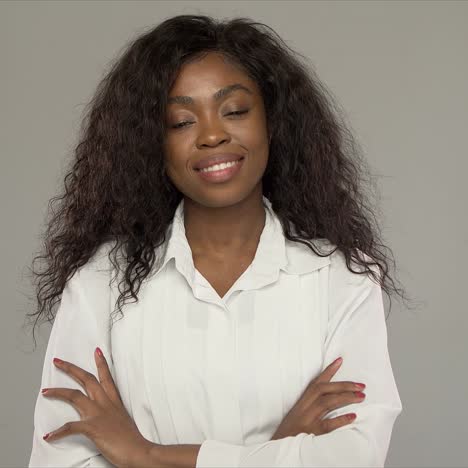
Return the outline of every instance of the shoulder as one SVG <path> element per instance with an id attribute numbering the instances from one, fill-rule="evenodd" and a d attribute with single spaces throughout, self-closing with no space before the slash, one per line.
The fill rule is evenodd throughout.
<path id="1" fill-rule="evenodd" d="M 306 241 L 313 246 L 315 250 L 301 242 L 291 241 L 286 238 L 286 248 L 288 263 L 285 268 L 288 272 L 296 274 L 307 273 L 324 268 L 329 273 L 330 282 L 343 285 L 357 285 L 369 282 L 370 274 L 365 272 L 364 266 L 356 261 L 356 256 L 370 263 L 373 259 L 358 248 L 349 262 L 352 271 L 348 268 L 344 252 L 336 247 L 338 246 L 324 237 Z M 377 265 L 371 265 L 370 268 L 374 271 L 379 272 Z"/>
<path id="2" fill-rule="evenodd" d="M 351 286 L 361 286 L 368 287 L 372 284 L 371 275 L 362 264 L 356 260 L 360 259 L 367 262 L 373 262 L 372 258 L 359 249 L 356 249 L 355 253 L 349 260 L 349 264 L 350 268 L 348 267 L 345 255 L 343 251 L 337 248 L 330 256 L 330 281 L 334 283 L 334 285 Z M 378 274 L 379 273 L 379 269 L 377 265 L 369 265 L 370 269 Z"/>
<path id="3" fill-rule="evenodd" d="M 369 310 L 380 310 L 382 306 L 382 294 L 381 287 L 363 265 L 362 265 L 352 258 L 349 263 L 353 271 L 348 268 L 345 256 L 342 251 L 337 249 L 330 257 L 331 262 L 329 271 L 328 280 L 329 319 L 330 323 L 336 323 L 347 320 L 352 316 L 361 317 L 365 320 Z M 356 250 L 356 255 L 368 262 L 373 261 L 371 257 L 360 250 Z M 379 276 L 379 270 L 377 264 L 368 266 Z"/>
<path id="4" fill-rule="evenodd" d="M 302 242 L 292 241 L 285 239 L 287 262 L 286 266 L 283 268 L 290 274 L 302 274 L 314 272 L 330 265 L 331 261 L 329 253 L 333 250 L 332 244 L 326 239 L 316 239 L 307 241 L 308 245 Z M 310 244 L 315 249 L 315 253 L 310 246 Z"/>
<path id="5" fill-rule="evenodd" d="M 288 262 L 284 269 L 289 273 L 298 274 L 310 273 L 319 270 L 328 275 L 329 288 L 335 292 L 339 289 L 345 289 L 368 288 L 375 284 L 372 280 L 372 276 L 365 268 L 362 264 L 358 262 L 358 258 L 370 263 L 373 259 L 358 248 L 349 261 L 350 269 L 348 266 L 344 252 L 333 243 L 324 237 L 306 241 L 314 247 L 315 252 L 308 246 L 300 242 L 286 240 L 286 249 Z M 379 269 L 377 265 L 370 265 L 370 268 L 379 275 Z"/>
<path id="6" fill-rule="evenodd" d="M 112 244 L 108 242 L 99 246 L 88 260 L 81 266 L 76 269 L 66 282 L 61 297 L 61 302 L 56 316 L 57 324 L 61 323 L 61 333 L 65 333 L 64 327 L 72 329 L 77 333 L 88 333 L 89 329 L 85 327 L 98 325 L 100 330 L 104 330 L 109 320 L 109 308 L 111 304 L 112 294 L 111 280 L 112 264 L 108 259 L 108 255 L 112 248 Z"/>
<path id="7" fill-rule="evenodd" d="M 111 251 L 115 244 L 115 241 L 108 241 L 101 244 L 84 265 L 81 266 L 77 269 L 72 278 L 73 281 L 83 283 L 87 285 L 93 285 L 97 283 L 102 286 L 103 282 L 109 283 L 114 267 L 109 257 Z"/>

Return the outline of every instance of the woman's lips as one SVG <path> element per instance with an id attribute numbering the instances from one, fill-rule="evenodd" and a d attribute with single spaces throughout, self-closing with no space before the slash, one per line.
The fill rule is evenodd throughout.
<path id="1" fill-rule="evenodd" d="M 243 154 L 229 153 L 218 153 L 218 154 L 207 157 L 197 162 L 193 167 L 195 169 L 203 169 L 218 164 L 233 162 L 238 160 L 244 156 Z"/>
<path id="2" fill-rule="evenodd" d="M 219 183 L 228 181 L 232 179 L 240 170 L 244 163 L 244 157 L 242 157 L 232 166 L 227 168 L 213 171 L 203 171 L 196 169 L 197 174 L 204 180 L 210 182 L 215 183 Z"/>

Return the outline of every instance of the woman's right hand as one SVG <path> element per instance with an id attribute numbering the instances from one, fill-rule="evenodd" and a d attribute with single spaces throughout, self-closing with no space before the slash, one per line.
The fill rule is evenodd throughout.
<path id="1" fill-rule="evenodd" d="M 362 391 L 365 386 L 358 387 L 356 383 L 347 381 L 329 382 L 341 365 L 342 361 L 335 360 L 317 377 L 310 382 L 299 399 L 285 417 L 270 440 L 278 439 L 291 436 L 295 436 L 301 433 L 310 433 L 317 435 L 327 433 L 352 422 L 355 418 L 349 419 L 347 414 L 334 418 L 322 419 L 327 413 L 337 408 L 354 403 L 362 402 L 366 398 L 355 393 Z"/>

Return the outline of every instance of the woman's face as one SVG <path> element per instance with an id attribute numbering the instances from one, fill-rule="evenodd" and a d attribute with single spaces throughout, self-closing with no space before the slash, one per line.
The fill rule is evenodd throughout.
<path id="1" fill-rule="evenodd" d="M 224 60 L 220 54 L 211 51 L 203 58 L 182 66 L 175 82 L 169 93 L 164 149 L 167 175 L 180 192 L 195 202 L 208 207 L 220 207 L 232 205 L 245 199 L 255 189 L 262 193 L 261 180 L 267 165 L 269 149 L 264 103 L 258 86 L 240 69 Z M 223 182 L 205 180 L 194 167 L 197 163 L 206 158 L 223 153 L 233 153 L 244 158 L 233 177 Z M 215 94 L 224 88 L 236 84 L 240 86 L 215 98 Z M 184 96 L 184 99 L 173 100 L 177 96 Z M 232 112 L 247 111 L 237 115 Z"/>

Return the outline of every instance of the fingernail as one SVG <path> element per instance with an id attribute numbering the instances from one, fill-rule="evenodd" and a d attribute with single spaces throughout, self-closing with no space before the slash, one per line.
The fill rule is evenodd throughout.
<path id="1" fill-rule="evenodd" d="M 53 361 L 54 363 L 58 364 L 62 364 L 63 362 L 62 360 L 58 358 L 54 358 Z"/>
<path id="2" fill-rule="evenodd" d="M 364 389 L 366 386 L 365 384 L 361 383 L 355 383 L 355 386 L 360 389 Z"/>
<path id="3" fill-rule="evenodd" d="M 96 349 L 98 355 L 101 357 L 103 356 L 102 350 L 98 347 Z"/>
<path id="4" fill-rule="evenodd" d="M 352 414 L 347 414 L 346 416 L 348 420 L 352 420 L 356 418 L 357 415 L 354 413 L 350 413 Z"/>
<path id="5" fill-rule="evenodd" d="M 49 438 L 50 433 L 48 433 L 44 435 L 43 438 L 45 440 L 47 440 L 48 436 Z"/>
<path id="6" fill-rule="evenodd" d="M 41 390 L 42 395 L 43 394 L 47 392 L 48 390 L 48 388 L 45 388 Z"/>
<path id="7" fill-rule="evenodd" d="M 334 365 L 336 365 L 341 364 L 341 363 L 343 359 L 341 357 L 339 358 L 334 361 Z"/>

